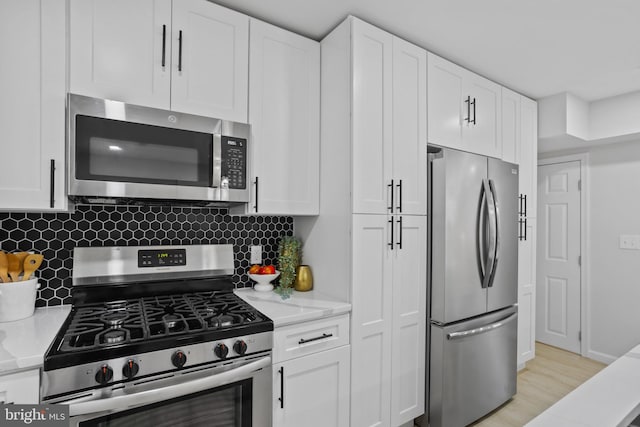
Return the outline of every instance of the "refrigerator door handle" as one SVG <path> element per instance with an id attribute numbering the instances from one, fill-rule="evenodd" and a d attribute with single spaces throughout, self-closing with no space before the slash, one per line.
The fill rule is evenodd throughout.
<path id="1" fill-rule="evenodd" d="M 494 257 L 493 261 L 489 275 L 489 280 L 488 287 L 493 287 L 493 284 L 498 263 L 499 259 L 500 251 L 500 236 L 499 232 L 500 216 L 497 195 L 495 188 L 494 180 L 489 180 L 489 184 L 491 192 L 491 197 L 493 205 L 494 220 L 489 223 L 493 228 L 494 252 Z"/>
<path id="2" fill-rule="evenodd" d="M 507 317 L 496 322 L 488 325 L 464 331 L 454 332 L 447 334 L 447 339 L 450 340 L 461 339 L 467 337 L 476 335 L 491 331 L 499 328 L 514 320 L 517 316 L 517 313 L 513 313 Z"/>
<path id="3" fill-rule="evenodd" d="M 496 208 L 494 195 L 491 188 L 491 185 L 488 179 L 483 179 L 483 193 L 482 202 L 486 207 L 489 226 L 488 229 L 489 233 L 488 240 L 488 250 L 486 255 L 484 252 L 486 237 L 485 232 L 485 221 L 482 214 L 479 219 L 479 231 L 480 235 L 478 241 L 480 257 L 481 257 L 480 263 L 482 272 L 482 288 L 488 288 L 490 284 L 494 270 L 496 253 L 497 237 Z"/>
<path id="4" fill-rule="evenodd" d="M 485 260 L 486 256 L 485 252 L 486 242 L 486 230 L 485 226 L 486 220 L 485 209 L 487 201 L 487 195 L 486 190 L 483 182 L 483 186 L 481 189 L 481 197 L 480 208 L 478 217 L 477 234 L 478 249 L 479 263 L 481 272 L 481 276 L 482 286 L 484 289 L 484 282 L 486 275 L 486 262 Z"/>

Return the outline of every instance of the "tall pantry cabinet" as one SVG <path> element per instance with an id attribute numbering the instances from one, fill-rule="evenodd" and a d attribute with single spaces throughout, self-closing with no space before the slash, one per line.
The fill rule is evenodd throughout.
<path id="1" fill-rule="evenodd" d="M 296 229 L 305 243 L 304 260 L 314 266 L 314 274 L 323 285 L 323 292 L 351 301 L 351 426 L 401 425 L 424 413 L 426 314 L 426 99 L 426 51 L 355 18 L 349 17 L 321 42 L 322 115 L 321 126 L 321 201 L 319 218 L 296 219 Z"/>

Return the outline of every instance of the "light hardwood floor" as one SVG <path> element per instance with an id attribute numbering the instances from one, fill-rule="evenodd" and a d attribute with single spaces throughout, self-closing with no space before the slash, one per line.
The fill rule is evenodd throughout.
<path id="1" fill-rule="evenodd" d="M 517 394 L 513 399 L 472 426 L 479 427 L 521 427 L 585 381 L 603 369 L 606 365 L 557 348 L 540 343 L 536 343 L 536 357 L 526 364 L 525 368 L 518 373 L 517 384 Z"/>

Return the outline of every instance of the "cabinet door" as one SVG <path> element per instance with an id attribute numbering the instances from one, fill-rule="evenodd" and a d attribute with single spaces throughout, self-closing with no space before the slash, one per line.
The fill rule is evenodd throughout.
<path id="1" fill-rule="evenodd" d="M 354 213 L 372 213 L 385 214 L 393 203 L 391 199 L 392 147 L 392 95 L 392 35 L 356 19 L 353 24 L 352 33 L 353 100 L 352 105 L 352 196 Z"/>
<path id="2" fill-rule="evenodd" d="M 400 39 L 394 36 L 393 41 L 393 156 L 393 176 L 396 187 L 394 213 L 426 215 L 426 189 L 427 173 L 426 169 L 427 131 L 427 118 L 426 109 L 427 105 L 426 70 L 427 54 L 425 50 Z"/>
<path id="3" fill-rule="evenodd" d="M 536 224 L 534 218 L 528 218 L 527 223 L 526 240 L 519 240 L 518 257 L 518 365 L 522 365 L 527 361 L 533 359 L 535 355 L 535 327 L 536 323 L 535 319 L 536 309 L 535 310 L 536 297 L 535 293 L 536 289 Z"/>
<path id="4" fill-rule="evenodd" d="M 493 157 L 500 158 L 502 150 L 501 129 L 501 87 L 485 78 L 466 70 L 465 85 L 462 102 L 466 110 L 469 103 L 464 103 L 469 95 L 472 104 L 468 108 L 470 115 L 470 121 L 463 120 L 463 139 L 465 150 L 475 153 Z M 463 113 L 467 115 L 467 110 Z"/>
<path id="5" fill-rule="evenodd" d="M 502 131 L 502 160 L 512 163 L 519 163 L 520 153 L 520 142 L 521 138 L 520 129 L 520 100 L 521 96 L 515 92 L 503 87 L 502 90 L 502 119 L 501 123 Z"/>
<path id="6" fill-rule="evenodd" d="M 250 120 L 253 135 L 252 144 L 254 175 L 259 178 L 258 195 L 258 212 L 268 214 L 315 215 L 319 214 L 319 192 L 320 46 L 317 42 L 257 20 L 251 20 Z"/>
<path id="7" fill-rule="evenodd" d="M 39 369 L 33 369 L 28 371 L 5 375 L 0 376 L 0 404 L 35 404 L 39 403 L 39 392 L 40 380 Z"/>
<path id="8" fill-rule="evenodd" d="M 249 17 L 204 0 L 180 0 L 173 2 L 172 27 L 171 110 L 247 123 L 248 81 L 248 57 Z"/>
<path id="9" fill-rule="evenodd" d="M 526 195 L 527 199 L 527 203 L 526 216 L 535 218 L 537 214 L 537 103 L 525 97 L 521 97 L 521 129 L 521 149 L 519 161 L 519 179 L 520 193 Z"/>
<path id="10" fill-rule="evenodd" d="M 392 292 L 392 274 L 391 265 L 393 252 L 388 245 L 392 240 L 391 231 L 392 227 L 387 221 L 392 219 L 384 215 L 353 215 L 353 245 L 352 274 L 352 325 L 351 344 L 352 348 L 351 385 L 351 427 L 390 425 L 391 379 Z"/>
<path id="11" fill-rule="evenodd" d="M 0 49 L 3 65 L 0 71 L 0 127 L 1 131 L 0 144 L 3 150 L 0 171 L 0 209 L 13 210 L 32 210 L 67 209 L 67 200 L 65 194 L 65 69 L 66 45 L 65 0 L 7 0 L 0 2 Z"/>
<path id="12" fill-rule="evenodd" d="M 142 0 L 133 2 L 126 0 L 70 0 L 69 11 L 69 78 L 70 92 L 90 96 L 167 109 L 170 107 L 170 84 L 171 28 L 171 0 Z M 163 56 L 165 60 L 164 68 L 162 64 Z"/>
<path id="13" fill-rule="evenodd" d="M 428 86 L 427 90 L 428 106 L 428 142 L 451 148 L 463 149 L 462 140 L 462 110 L 463 90 L 463 81 L 466 70 L 429 52 L 428 57 Z"/>
<path id="14" fill-rule="evenodd" d="M 349 427 L 349 405 L 350 349 L 348 345 L 337 348 L 294 359 L 273 366 L 273 426 L 278 427 L 325 427 L 329 426 L 342 427 Z"/>
<path id="15" fill-rule="evenodd" d="M 406 423 L 423 414 L 425 409 L 425 353 L 426 331 L 426 268 L 427 216 L 396 216 L 397 243 L 393 254 L 393 309 L 391 383 L 391 425 L 397 426 Z"/>

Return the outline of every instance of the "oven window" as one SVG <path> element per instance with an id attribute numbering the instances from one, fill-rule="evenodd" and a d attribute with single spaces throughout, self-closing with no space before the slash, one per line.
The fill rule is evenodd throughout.
<path id="1" fill-rule="evenodd" d="M 194 427 L 198 426 L 209 427 L 250 427 L 252 423 L 252 380 L 248 379 L 230 385 L 138 408 L 86 421 L 80 422 L 79 427 L 139 427 L 143 426 L 164 427 Z"/>
<path id="2" fill-rule="evenodd" d="M 76 179 L 89 180 L 142 183 L 212 187 L 213 153 L 213 134 L 204 133 L 79 115 L 76 118 Z"/>

